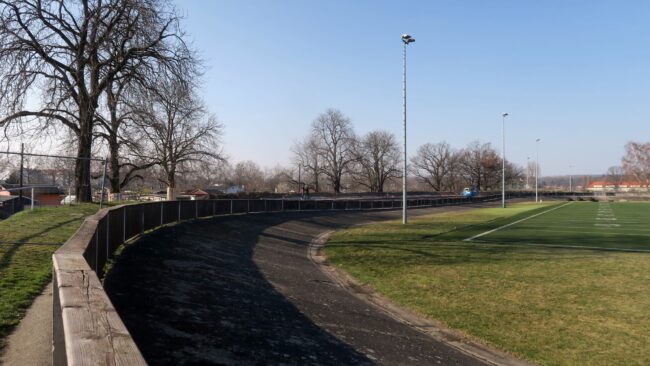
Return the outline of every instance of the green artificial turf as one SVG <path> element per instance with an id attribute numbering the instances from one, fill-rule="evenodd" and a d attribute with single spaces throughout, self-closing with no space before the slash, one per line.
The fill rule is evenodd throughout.
<path id="1" fill-rule="evenodd" d="M 37 208 L 32 211 L 27 210 L 16 214 L 5 220 L 0 221 L 0 349 L 3 345 L 3 340 L 11 330 L 18 323 L 33 300 L 50 280 L 52 271 L 52 263 L 51 254 L 77 230 L 85 217 L 94 213 L 99 209 L 97 204 L 81 204 L 79 205 L 41 208 Z"/>
<path id="2" fill-rule="evenodd" d="M 422 315 L 438 320 L 475 338 L 541 365 L 650 365 L 650 254 L 539 246 L 554 245 L 638 249 L 648 249 L 650 203 L 616 203 L 576 202 L 560 208 L 558 204 L 540 206 L 532 204 L 515 205 L 506 209 L 494 208 L 442 213 L 413 219 L 406 227 L 397 222 L 381 223 L 357 227 L 335 233 L 324 248 L 329 261 L 393 301 Z M 554 208 L 556 209 L 468 242 L 463 239 Z"/>

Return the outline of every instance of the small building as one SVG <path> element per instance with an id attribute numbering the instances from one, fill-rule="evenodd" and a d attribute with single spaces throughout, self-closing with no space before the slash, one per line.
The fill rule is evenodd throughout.
<path id="1" fill-rule="evenodd" d="M 588 191 L 595 192 L 648 192 L 650 189 L 650 185 L 636 182 L 624 181 L 617 184 L 611 182 L 603 181 L 593 181 L 588 184 L 586 188 Z"/>
<path id="2" fill-rule="evenodd" d="M 36 186 L 32 187 L 26 187 L 22 188 L 23 196 L 31 200 L 32 190 L 33 190 L 35 204 L 42 206 L 57 206 L 61 204 L 61 200 L 64 196 L 59 188 L 55 186 Z M 0 196 L 13 196 L 11 195 L 19 196 L 20 188 L 19 184 L 10 184 L 4 183 L 0 185 Z"/>

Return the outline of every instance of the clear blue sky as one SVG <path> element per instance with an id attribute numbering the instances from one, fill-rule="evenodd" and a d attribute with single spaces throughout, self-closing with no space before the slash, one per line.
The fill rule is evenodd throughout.
<path id="1" fill-rule="evenodd" d="M 572 164 L 572 173 L 602 173 L 610 166 L 620 164 L 624 144 L 631 139 L 648 141 L 650 128 L 650 1 L 453 1 L 373 1 L 365 0 L 177 1 L 185 18 L 185 26 L 209 68 L 205 77 L 204 96 L 210 108 L 226 126 L 223 146 L 234 162 L 251 159 L 264 166 L 290 163 L 290 145 L 307 134 L 311 121 L 328 107 L 337 108 L 352 119 L 356 132 L 362 134 L 374 129 L 390 130 L 402 139 L 402 53 L 400 35 L 408 32 L 418 40 L 408 48 L 409 154 L 421 144 L 445 140 L 458 149 L 475 140 L 492 143 L 501 150 L 501 112 L 509 112 L 506 129 L 507 158 L 522 165 L 535 155 L 535 138 L 541 138 L 540 163 L 543 175 L 566 174 Z"/>

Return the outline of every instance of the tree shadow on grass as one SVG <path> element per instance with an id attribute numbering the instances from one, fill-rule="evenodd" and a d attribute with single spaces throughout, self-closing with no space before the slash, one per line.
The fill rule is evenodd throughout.
<path id="1" fill-rule="evenodd" d="M 44 244 L 34 243 L 29 242 L 33 239 L 66 225 L 78 220 L 79 219 L 75 218 L 49 226 L 40 231 L 35 233 L 31 235 L 26 236 L 15 242 L 11 242 L 10 244 L 6 244 L 0 243 L 0 247 L 1 245 L 4 250 L 6 247 L 6 251 L 2 253 L 2 255 L 0 258 L 0 270 L 7 268 L 11 263 L 13 258 L 18 250 L 25 245 L 45 245 L 49 246 L 54 245 L 60 245 L 61 243 L 57 244 L 51 243 Z"/>

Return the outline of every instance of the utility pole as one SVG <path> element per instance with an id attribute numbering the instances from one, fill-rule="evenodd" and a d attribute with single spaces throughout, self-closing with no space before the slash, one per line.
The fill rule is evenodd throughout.
<path id="1" fill-rule="evenodd" d="M 21 143 L 20 167 L 19 178 L 19 189 L 20 187 L 19 194 L 19 203 L 22 208 L 23 202 L 23 190 L 22 190 L 24 181 L 23 183 L 24 157 L 24 143 Z"/>
<path id="2" fill-rule="evenodd" d="M 505 118 L 510 114 L 506 113 L 502 113 L 502 156 L 502 208 L 506 208 L 505 197 L 505 162 L 506 158 L 505 145 Z"/>

